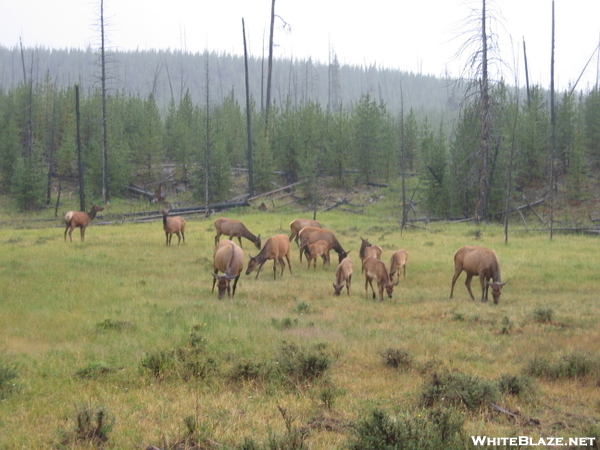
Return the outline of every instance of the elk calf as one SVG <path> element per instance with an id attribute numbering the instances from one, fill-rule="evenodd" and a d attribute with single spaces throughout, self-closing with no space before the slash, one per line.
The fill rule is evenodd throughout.
<path id="1" fill-rule="evenodd" d="M 373 299 L 377 298 L 371 281 L 376 280 L 378 287 L 380 301 L 383 301 L 383 290 L 386 290 L 389 298 L 392 298 L 393 288 L 399 284 L 399 282 L 392 283 L 393 273 L 389 273 L 384 262 L 374 257 L 367 257 L 363 263 L 363 269 L 366 279 L 365 286 L 366 295 L 368 299 L 368 287 L 370 284 L 373 295 Z"/>
<path id="2" fill-rule="evenodd" d="M 163 228 L 165 232 L 166 242 L 166 246 L 171 246 L 172 235 L 175 234 L 178 236 L 178 245 L 180 244 L 182 239 L 185 244 L 185 230 L 186 222 L 183 218 L 179 216 L 169 217 L 169 210 L 162 210 L 163 220 Z"/>
<path id="3" fill-rule="evenodd" d="M 78 227 L 80 228 L 81 238 L 82 243 L 85 238 L 85 232 L 87 227 L 90 223 L 95 217 L 97 212 L 105 210 L 103 209 L 105 208 L 92 204 L 92 208 L 89 213 L 82 211 L 70 211 L 66 213 L 65 218 L 65 226 L 64 239 L 66 243 L 66 236 L 68 232 L 71 243 L 72 241 L 72 233 L 75 228 Z"/>
<path id="4" fill-rule="evenodd" d="M 214 273 L 212 273 L 213 279 L 212 291 L 213 293 L 216 282 L 218 287 L 218 299 L 222 299 L 226 291 L 229 297 L 234 297 L 238 280 L 243 269 L 243 250 L 236 244 L 232 241 L 226 240 L 219 243 L 215 248 L 213 256 L 213 261 Z M 232 294 L 230 284 L 232 279 L 234 280 Z M 218 275 L 219 270 L 224 275 Z"/>
<path id="5" fill-rule="evenodd" d="M 353 263 L 350 258 L 346 257 L 338 266 L 335 272 L 335 283 L 333 284 L 334 290 L 334 296 L 339 296 L 345 284 L 347 290 L 347 294 L 350 295 L 350 291 L 351 281 L 353 269 Z"/>
<path id="6" fill-rule="evenodd" d="M 314 243 L 320 240 L 325 240 L 329 245 L 329 249 L 338 252 L 339 262 L 340 264 L 347 255 L 349 253 L 344 250 L 331 230 L 323 229 L 317 227 L 307 226 L 300 231 L 298 236 L 301 242 L 300 253 L 300 261 L 302 261 L 302 253 L 308 254 L 307 245 Z"/>
<path id="7" fill-rule="evenodd" d="M 400 276 L 400 269 L 402 269 L 403 275 L 403 279 L 405 279 L 406 271 L 406 267 L 408 258 L 408 254 L 405 249 L 400 249 L 392 254 L 390 265 L 390 271 L 397 274 L 397 279 L 399 282 Z"/>
<path id="8" fill-rule="evenodd" d="M 313 244 L 308 244 L 308 250 L 307 254 L 308 268 L 310 268 L 311 262 L 315 261 L 314 262 L 313 266 L 316 270 L 316 263 L 318 258 L 321 257 L 323 261 L 323 266 L 330 264 L 329 249 L 329 245 L 325 240 L 320 240 Z"/>
<path id="9" fill-rule="evenodd" d="M 222 235 L 228 236 L 231 241 L 233 237 L 237 237 L 239 242 L 240 247 L 242 247 L 242 243 L 241 238 L 243 237 L 253 242 L 258 249 L 261 249 L 261 241 L 260 234 L 256 236 L 250 232 L 242 222 L 238 220 L 225 218 L 218 218 L 214 223 L 215 228 L 217 233 L 215 237 L 215 247 L 219 242 L 221 234 Z"/>
<path id="10" fill-rule="evenodd" d="M 262 267 L 267 260 L 273 259 L 274 261 L 273 267 L 274 279 L 276 279 L 276 266 L 278 261 L 281 266 L 281 276 L 283 275 L 285 264 L 282 258 L 286 257 L 291 275 L 292 273 L 292 269 L 290 259 L 290 242 L 287 235 L 280 234 L 271 237 L 266 240 L 264 246 L 257 256 L 253 257 L 251 255 L 246 271 L 246 275 L 248 275 L 258 267 L 258 270 L 255 278 L 258 278 L 258 276 Z"/>
<path id="11" fill-rule="evenodd" d="M 476 300 L 471 290 L 471 281 L 473 276 L 479 275 L 482 292 L 481 302 L 486 302 L 488 298 L 488 290 L 491 285 L 494 304 L 497 304 L 501 294 L 501 289 L 507 283 L 501 283 L 501 277 L 499 261 L 497 254 L 492 250 L 483 247 L 471 246 L 467 245 L 462 247 L 455 253 L 454 258 L 455 272 L 452 281 L 450 297 L 452 299 L 455 282 L 463 270 L 467 274 L 465 284 L 472 300 Z M 493 283 L 488 282 L 491 279 Z"/>

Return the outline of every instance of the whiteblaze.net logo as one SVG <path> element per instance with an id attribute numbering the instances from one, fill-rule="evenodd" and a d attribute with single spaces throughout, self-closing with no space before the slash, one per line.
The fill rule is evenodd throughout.
<path id="1" fill-rule="evenodd" d="M 533 438 L 525 436 L 511 437 L 499 437 L 477 436 L 471 436 L 472 441 L 475 446 L 508 445 L 531 446 L 593 446 L 596 440 L 596 437 L 583 437 L 571 438 L 553 437 Z"/>

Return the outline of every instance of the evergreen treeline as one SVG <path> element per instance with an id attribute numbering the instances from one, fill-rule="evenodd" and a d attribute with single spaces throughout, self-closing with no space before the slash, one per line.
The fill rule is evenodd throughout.
<path id="1" fill-rule="evenodd" d="M 341 68 L 335 61 L 326 69 L 328 90 L 326 97 L 304 95 L 311 90 L 289 72 L 289 85 L 275 84 L 276 96 L 267 130 L 261 106 L 261 87 L 252 95 L 253 177 L 256 192 L 271 190 L 274 170 L 283 172 L 289 181 L 307 180 L 304 188 L 308 196 L 318 195 L 315 188 L 326 175 L 340 186 L 395 180 L 401 172 L 419 173 L 420 196 L 431 213 L 442 217 L 473 216 L 478 185 L 477 156 L 480 146 L 479 103 L 464 101 L 454 122 L 417 114 L 417 108 L 406 106 L 401 114 L 391 107 L 383 92 L 407 88 L 383 83 L 376 90 L 365 84 L 357 100 L 346 104 L 342 101 Z M 217 202 L 232 197 L 232 167 L 248 167 L 245 105 L 237 98 L 244 92 L 224 77 L 226 65 L 234 63 L 235 58 L 220 57 L 204 66 L 198 64 L 181 70 L 182 95 L 170 95 L 164 113 L 157 101 L 157 89 L 151 89 L 141 96 L 141 87 L 114 91 L 108 98 L 109 188 L 112 197 L 123 193 L 126 185 L 139 175 L 150 184 L 164 181 L 163 168 L 166 162 L 177 166 L 177 180 L 186 184 L 201 201 Z M 560 93 L 557 107 L 555 140 L 551 139 L 551 116 L 544 92 L 539 86 L 533 87 L 526 103 L 513 88 L 499 82 L 492 90 L 493 123 L 489 181 L 490 196 L 487 211 L 503 211 L 508 192 L 547 185 L 551 167 L 560 175 L 571 196 L 580 197 L 584 172 L 597 163 L 600 155 L 600 92 L 597 88 L 587 93 Z M 22 64 L 21 81 L 3 85 L 0 94 L 0 190 L 12 196 L 22 209 L 34 209 L 50 201 L 52 179 L 78 176 L 74 85 L 59 83 L 59 79 L 68 78 L 72 72 L 65 69 L 53 74 L 49 68 L 39 81 L 33 75 L 33 65 Z M 100 198 L 102 179 L 102 126 L 100 88 L 91 82 L 80 97 L 80 129 L 86 190 L 92 198 Z M 193 84 L 205 96 L 193 95 Z M 169 67 L 171 87 L 176 76 Z M 364 69 L 364 78 L 368 79 L 370 69 Z"/>

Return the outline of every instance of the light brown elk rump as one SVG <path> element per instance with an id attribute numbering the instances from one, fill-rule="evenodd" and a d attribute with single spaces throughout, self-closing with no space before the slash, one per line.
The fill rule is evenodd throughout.
<path id="1" fill-rule="evenodd" d="M 404 280 L 406 277 L 406 267 L 408 258 L 408 254 L 405 249 L 400 249 L 392 254 L 390 262 L 390 272 L 397 274 L 397 280 L 401 279 L 400 278 L 400 270 L 402 270 Z"/>
<path id="2" fill-rule="evenodd" d="M 220 242 L 215 248 L 213 256 L 213 261 L 214 273 L 212 273 L 213 278 L 212 293 L 216 283 L 218 287 L 218 298 L 221 299 L 227 291 L 228 297 L 234 297 L 238 280 L 243 269 L 244 262 L 243 259 L 243 250 L 236 244 L 233 241 L 225 240 Z M 231 294 L 231 280 L 234 280 Z M 220 271 L 224 275 L 217 275 Z"/>
<path id="3" fill-rule="evenodd" d="M 322 228 L 321 224 L 317 221 L 308 219 L 294 219 L 290 224 L 291 233 L 289 239 L 291 243 L 293 239 L 296 243 L 300 247 L 298 233 L 305 227 L 309 226 L 317 228 Z"/>
<path id="4" fill-rule="evenodd" d="M 90 212 L 88 213 L 84 211 L 70 211 L 65 214 L 65 226 L 64 239 L 66 243 L 67 231 L 71 242 L 72 242 L 72 233 L 74 229 L 78 227 L 80 228 L 81 240 L 83 242 L 85 238 L 85 232 L 87 227 L 95 217 L 97 212 L 105 210 L 104 208 L 93 204 Z"/>

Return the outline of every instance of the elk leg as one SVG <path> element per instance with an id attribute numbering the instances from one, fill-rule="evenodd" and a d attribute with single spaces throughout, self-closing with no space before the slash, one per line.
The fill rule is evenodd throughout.
<path id="1" fill-rule="evenodd" d="M 259 265 L 255 279 L 257 279 L 260 272 L 262 268 L 262 267 L 266 261 L 266 260 L 259 264 Z"/>
<path id="2" fill-rule="evenodd" d="M 456 281 L 462 271 L 462 269 L 460 270 L 456 270 L 454 275 L 452 279 L 451 288 L 450 298 L 454 297 L 453 296 L 453 292 Z"/>
<path id="3" fill-rule="evenodd" d="M 290 259 L 288 255 L 286 253 L 285 257 L 287 261 L 289 270 L 291 275 L 293 275 L 292 272 L 292 267 Z"/>
<path id="4" fill-rule="evenodd" d="M 285 267 L 285 263 L 282 256 L 278 260 L 281 266 L 281 271 L 280 278 L 283 275 Z"/>
<path id="5" fill-rule="evenodd" d="M 81 241 L 84 242 L 85 238 L 85 232 L 86 228 L 85 227 L 81 227 L 80 230 L 81 237 Z"/>
<path id="6" fill-rule="evenodd" d="M 480 275 L 480 281 L 482 292 L 482 296 L 481 301 L 483 302 L 487 302 L 488 298 L 488 289 L 487 280 L 485 275 Z"/>
<path id="7" fill-rule="evenodd" d="M 475 299 L 471 289 L 471 281 L 473 276 L 468 274 L 465 283 L 465 284 L 472 300 L 474 301 Z"/>
<path id="8" fill-rule="evenodd" d="M 240 276 L 241 275 L 239 275 L 235 277 L 233 285 L 232 294 L 232 298 L 235 294 L 236 288 L 238 280 Z"/>

